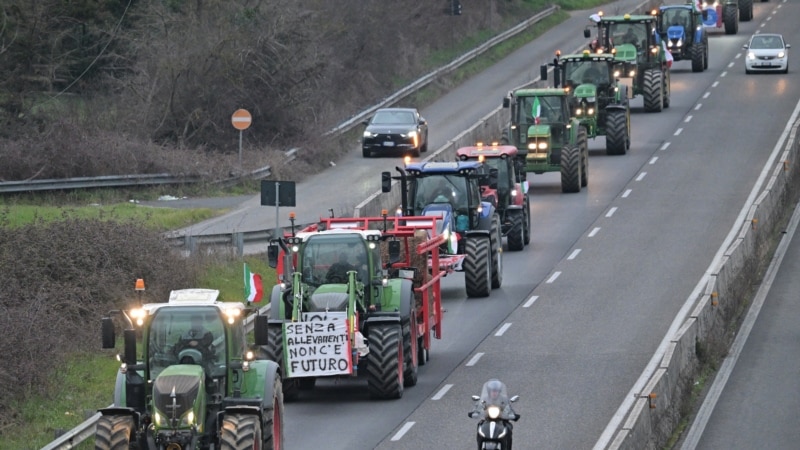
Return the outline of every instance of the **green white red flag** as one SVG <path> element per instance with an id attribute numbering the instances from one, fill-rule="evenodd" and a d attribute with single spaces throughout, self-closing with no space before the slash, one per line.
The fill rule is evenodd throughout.
<path id="1" fill-rule="evenodd" d="M 540 118 L 541 114 L 541 105 L 538 97 L 534 97 L 534 101 L 532 107 L 531 113 L 534 120 L 535 124 L 539 124 L 541 120 Z"/>
<path id="2" fill-rule="evenodd" d="M 261 276 L 258 274 L 250 271 L 247 263 L 244 263 L 244 285 L 245 299 L 249 302 L 260 302 L 263 296 L 263 289 Z"/>

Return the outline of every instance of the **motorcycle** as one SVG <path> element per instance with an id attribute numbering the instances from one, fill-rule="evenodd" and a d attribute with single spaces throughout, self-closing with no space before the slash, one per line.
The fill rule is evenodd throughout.
<path id="1" fill-rule="evenodd" d="M 480 419 L 477 428 L 477 438 L 478 450 L 512 450 L 512 436 L 513 426 L 511 422 L 519 421 L 520 416 L 511 408 L 511 404 L 519 399 L 518 395 L 509 398 L 505 384 L 495 378 L 484 383 L 480 397 L 474 394 L 472 398 L 475 403 L 474 410 L 468 413 L 468 417 Z"/>

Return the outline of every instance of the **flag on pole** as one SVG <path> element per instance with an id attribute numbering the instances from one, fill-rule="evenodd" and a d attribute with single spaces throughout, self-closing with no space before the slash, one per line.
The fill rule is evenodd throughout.
<path id="1" fill-rule="evenodd" d="M 252 273 L 249 269 L 247 263 L 244 263 L 244 287 L 245 297 L 248 302 L 260 302 L 263 296 L 262 280 L 260 275 L 256 273 Z"/>
<path id="2" fill-rule="evenodd" d="M 668 48 L 665 40 L 661 40 L 662 45 L 662 49 L 665 53 L 666 60 L 668 68 L 671 68 L 674 59 L 671 53 Z"/>
<path id="3" fill-rule="evenodd" d="M 534 101 L 532 107 L 531 114 L 534 119 L 534 123 L 538 125 L 540 123 L 541 119 L 540 120 L 541 112 L 541 105 L 538 97 L 534 97 Z"/>

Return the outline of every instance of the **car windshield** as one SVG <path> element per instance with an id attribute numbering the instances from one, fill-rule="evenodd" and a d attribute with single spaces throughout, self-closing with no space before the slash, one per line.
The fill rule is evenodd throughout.
<path id="1" fill-rule="evenodd" d="M 781 38 L 777 36 L 756 36 L 752 38 L 749 48 L 754 49 L 781 49 L 784 47 Z"/>
<path id="2" fill-rule="evenodd" d="M 407 111 L 378 111 L 372 119 L 372 124 L 381 124 L 385 125 L 394 124 L 414 124 L 415 122 L 413 112 Z"/>

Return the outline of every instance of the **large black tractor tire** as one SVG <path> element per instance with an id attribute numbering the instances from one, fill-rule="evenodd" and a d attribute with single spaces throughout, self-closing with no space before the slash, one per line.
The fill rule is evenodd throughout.
<path id="1" fill-rule="evenodd" d="M 704 65 L 703 70 L 707 70 L 708 69 L 709 61 L 708 59 L 709 51 L 708 39 L 707 34 L 704 34 L 704 39 L 703 43 L 704 51 Z"/>
<path id="2" fill-rule="evenodd" d="M 739 20 L 744 21 L 751 21 L 753 18 L 753 0 L 739 0 L 738 3 Z"/>
<path id="3" fill-rule="evenodd" d="M 588 141 L 586 129 L 581 127 L 578 133 L 577 140 L 578 148 L 580 149 L 581 159 L 581 168 L 580 181 L 581 187 L 585 187 L 588 185 L 589 169 L 589 164 Z"/>
<path id="4" fill-rule="evenodd" d="M 260 347 L 260 351 L 259 358 L 269 360 L 277 363 L 281 368 L 281 375 L 285 376 L 283 369 L 283 344 L 282 327 L 278 326 L 270 326 L 268 329 L 268 344 Z M 292 401 L 297 399 L 299 395 L 300 385 L 299 379 L 284 379 L 282 383 L 282 390 L 283 400 L 288 401 Z M 303 388 L 308 389 L 307 381 L 305 382 Z"/>
<path id="5" fill-rule="evenodd" d="M 284 448 L 284 440 L 283 436 L 284 410 L 282 385 L 280 377 L 276 377 L 273 386 L 273 391 L 272 408 L 265 411 L 262 415 L 262 450 L 279 450 Z"/>
<path id="6" fill-rule="evenodd" d="M 492 224 L 490 232 L 491 238 L 491 264 L 492 278 L 491 285 L 493 289 L 500 288 L 503 280 L 503 265 L 502 242 L 502 231 L 499 217 L 496 213 L 492 220 Z"/>
<path id="7" fill-rule="evenodd" d="M 371 398 L 378 399 L 394 399 L 401 398 L 404 390 L 403 369 L 404 358 L 403 353 L 402 330 L 401 326 L 397 324 L 376 324 L 369 327 L 368 339 L 370 351 L 367 366 L 368 389 Z"/>
<path id="8" fill-rule="evenodd" d="M 706 64 L 704 60 L 707 53 L 705 49 L 705 45 L 701 43 L 696 43 L 692 45 L 690 52 L 692 64 L 692 72 L 701 72 L 705 69 Z"/>
<path id="9" fill-rule="evenodd" d="M 462 266 L 464 271 L 466 292 L 468 297 L 486 297 L 490 295 L 492 278 L 490 248 L 491 244 L 489 239 L 481 237 L 467 237 L 465 245 L 465 258 Z"/>
<path id="10" fill-rule="evenodd" d="M 664 108 L 664 93 L 663 76 L 661 71 L 657 69 L 650 69 L 645 71 L 643 79 L 643 86 L 644 108 L 646 112 L 661 112 Z"/>
<path id="11" fill-rule="evenodd" d="M 724 26 L 725 34 L 729 35 L 733 35 L 738 33 L 740 14 L 739 9 L 734 5 L 724 5 L 723 8 L 723 22 Z"/>
<path id="12" fill-rule="evenodd" d="M 134 421 L 132 416 L 120 416 L 104 415 L 99 418 L 96 424 L 95 445 L 95 450 L 128 450 L 133 436 Z"/>
<path id="13" fill-rule="evenodd" d="M 525 243 L 525 223 L 524 225 L 525 215 L 523 210 L 511 210 L 509 213 L 509 219 L 512 225 L 507 235 L 507 245 L 509 251 L 520 251 L 524 249 Z"/>
<path id="14" fill-rule="evenodd" d="M 606 117 L 606 153 L 609 155 L 622 155 L 626 154 L 630 143 L 628 125 L 628 119 L 626 110 L 616 109 L 607 112 Z"/>
<path id="15" fill-rule="evenodd" d="M 220 450 L 255 450 L 261 448 L 262 440 L 262 432 L 257 415 L 253 414 L 226 414 L 222 420 L 219 439 L 220 441 Z"/>
<path id="16" fill-rule="evenodd" d="M 527 197 L 523 204 L 523 209 L 525 217 L 524 222 L 525 220 L 525 229 L 524 242 L 526 246 L 530 244 L 531 229 L 531 225 L 530 206 Z"/>
<path id="17" fill-rule="evenodd" d="M 416 385 L 418 381 L 419 351 L 417 333 L 416 311 L 412 308 L 411 313 L 408 318 L 403 318 L 403 344 L 404 366 L 404 374 L 403 378 L 405 387 L 411 387 Z M 415 300 L 412 296 L 411 302 L 412 306 Z"/>
<path id="18" fill-rule="evenodd" d="M 561 150 L 561 182 L 562 192 L 567 193 L 576 193 L 581 191 L 581 149 L 577 146 L 566 145 Z"/>

